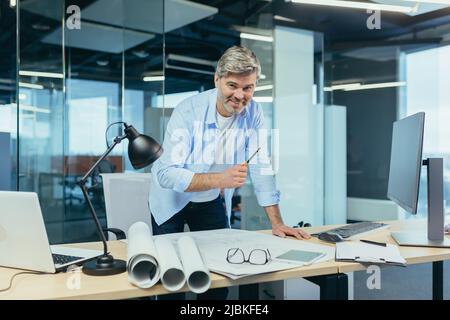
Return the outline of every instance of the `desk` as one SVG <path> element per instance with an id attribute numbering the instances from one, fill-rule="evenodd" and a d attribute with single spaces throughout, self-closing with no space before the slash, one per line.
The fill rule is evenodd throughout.
<path id="1" fill-rule="evenodd" d="M 446 260 L 450 260 L 450 249 L 442 248 L 420 247 L 415 247 L 399 246 L 400 253 L 406 260 L 408 265 L 427 263 L 432 263 L 432 280 L 433 300 L 443 300 L 443 285 L 444 281 L 443 276 L 443 262 Z M 386 243 L 396 244 L 395 240 L 390 235 L 390 231 L 401 231 L 426 230 L 425 227 L 428 222 L 424 219 L 419 219 L 415 220 L 389 221 L 382 221 L 389 224 L 391 228 L 363 236 L 362 238 Z M 359 263 L 343 262 L 336 262 L 339 273 L 351 272 L 365 270 L 365 266 Z"/>
<path id="2" fill-rule="evenodd" d="M 0 299 L 123 299 L 161 295 L 170 293 L 160 283 L 148 289 L 142 289 L 129 284 L 126 272 L 115 276 L 95 277 L 77 273 L 80 277 L 80 289 L 70 289 L 67 285 L 74 273 L 58 273 L 60 274 L 32 275 L 27 274 L 16 277 L 13 283 L 12 289 L 7 292 L 0 293 Z M 233 280 L 211 272 L 211 288 L 226 287 L 238 285 L 249 285 L 250 290 L 254 293 L 258 283 L 297 278 L 305 278 L 312 281 L 321 287 L 321 299 L 339 299 L 347 296 L 347 278 L 344 272 L 351 272 L 365 269 L 364 265 L 357 263 L 328 261 L 304 267 L 246 277 L 237 280 Z M 450 249 L 406 247 L 400 247 L 401 253 L 410 264 L 433 262 L 433 298 L 442 299 L 443 295 L 443 261 L 450 259 Z M 116 258 L 126 259 L 126 244 L 119 241 L 109 241 L 109 249 Z M 12 276 L 22 270 L 6 268 L 0 268 L 0 288 L 7 287 Z M 386 229 L 363 237 L 379 241 L 394 242 Z M 411 221 L 391 221 L 392 230 L 408 229 L 416 226 L 421 222 Z M 94 243 L 73 244 L 72 246 L 102 250 L 101 243 Z M 331 225 L 318 228 L 306 228 L 305 230 L 312 233 L 331 228 Z M 324 244 L 321 240 L 314 238 L 308 241 Z M 180 291 L 189 291 L 186 286 Z M 251 294 L 247 297 L 254 298 Z"/>
<path id="3" fill-rule="evenodd" d="M 160 283 L 148 289 L 142 289 L 132 285 L 128 282 L 127 273 L 112 276 L 96 277 L 86 275 L 81 273 L 77 273 L 80 277 L 80 289 L 69 289 L 67 283 L 75 273 L 57 273 L 59 274 L 35 275 L 26 274 L 17 276 L 14 280 L 12 289 L 7 292 L 0 293 L 0 299 L 122 299 L 160 295 L 170 293 Z M 302 268 L 298 268 L 248 277 L 237 280 L 233 280 L 211 272 L 211 288 L 225 287 L 243 284 L 248 284 L 302 277 L 329 275 L 329 280 L 325 281 L 323 285 L 335 285 L 332 278 L 336 277 L 337 269 L 334 261 L 330 261 Z M 126 244 L 119 241 L 109 241 L 109 249 L 115 258 L 126 259 Z M 8 286 L 11 277 L 22 270 L 6 268 L 0 268 L 0 287 L 4 288 Z M 72 246 L 101 250 L 102 244 L 97 242 L 78 244 Z M 324 290 L 328 292 L 334 292 L 333 288 Z M 188 291 L 187 285 L 181 291 Z"/>
<path id="4" fill-rule="evenodd" d="M 450 260 L 450 249 L 425 247 L 413 247 L 399 246 L 400 253 L 406 260 L 408 265 L 427 263 L 433 263 L 432 274 L 432 282 L 433 300 L 443 300 L 444 289 L 443 264 L 444 260 Z M 359 263 L 349 262 L 333 262 L 337 268 L 336 275 L 306 278 L 321 286 L 321 299 L 341 299 L 348 298 L 346 290 L 348 283 L 347 277 L 343 274 L 351 272 L 365 270 L 367 266 Z M 395 240 L 390 235 L 390 231 L 410 231 L 417 230 L 422 231 L 426 230 L 427 219 L 416 219 L 414 220 L 390 221 L 381 221 L 390 225 L 390 229 L 385 229 L 361 236 L 360 238 L 389 243 L 396 244 Z M 331 229 L 338 226 L 331 226 L 326 226 L 311 228 L 304 228 L 304 230 L 310 233 L 315 233 Z M 326 243 L 314 238 L 309 241 L 321 244 L 326 244 Z M 326 285 L 322 285 L 325 280 Z"/>

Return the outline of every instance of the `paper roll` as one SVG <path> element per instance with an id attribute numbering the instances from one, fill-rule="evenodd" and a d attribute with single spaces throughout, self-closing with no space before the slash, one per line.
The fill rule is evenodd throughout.
<path id="1" fill-rule="evenodd" d="M 211 282 L 209 271 L 205 265 L 202 258 L 197 246 L 194 241 L 191 237 L 185 235 L 178 239 L 177 243 L 179 251 L 180 257 L 181 262 L 183 266 L 184 273 L 186 277 L 188 286 L 191 291 L 198 294 L 205 292 L 209 289 Z"/>
<path id="2" fill-rule="evenodd" d="M 156 284 L 160 278 L 160 267 L 158 260 L 157 250 L 153 241 L 149 227 L 143 222 L 136 222 L 128 229 L 128 243 L 127 264 L 128 278 L 131 283 L 142 288 L 149 288 Z"/>
<path id="3" fill-rule="evenodd" d="M 161 273 L 161 281 L 164 287 L 168 290 L 173 292 L 178 290 L 182 288 L 186 282 L 186 278 L 183 269 L 182 263 L 181 263 L 176 250 L 171 240 L 164 238 L 158 237 L 155 241 L 155 245 L 159 253 L 159 262 Z"/>

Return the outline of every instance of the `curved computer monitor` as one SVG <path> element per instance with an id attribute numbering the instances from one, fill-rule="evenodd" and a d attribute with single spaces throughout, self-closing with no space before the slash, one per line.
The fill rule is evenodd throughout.
<path id="1" fill-rule="evenodd" d="M 425 113 L 421 112 L 397 121 L 393 124 L 391 155 L 388 188 L 387 196 L 408 212 L 415 215 L 417 211 L 420 179 L 422 163 L 422 153 L 424 130 Z"/>

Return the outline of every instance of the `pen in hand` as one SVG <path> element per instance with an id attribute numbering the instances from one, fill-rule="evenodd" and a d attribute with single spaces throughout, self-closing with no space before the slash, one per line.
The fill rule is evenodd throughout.
<path id="1" fill-rule="evenodd" d="M 252 159 L 259 151 L 261 148 L 262 147 L 258 147 L 256 151 L 252 154 L 248 160 L 246 160 L 246 164 L 248 164 Z"/>

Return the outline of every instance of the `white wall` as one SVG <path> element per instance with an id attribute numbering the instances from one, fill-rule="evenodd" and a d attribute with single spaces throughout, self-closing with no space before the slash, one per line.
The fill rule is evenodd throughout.
<path id="1" fill-rule="evenodd" d="M 11 123 L 12 115 L 11 108 L 6 105 L 0 105 L 0 190 L 11 190 L 12 186 L 11 181 L 12 164 L 11 159 L 11 150 L 10 146 L 11 140 Z"/>
<path id="2" fill-rule="evenodd" d="M 325 224 L 345 224 L 347 220 L 347 159 L 346 116 L 346 107 L 333 105 L 325 107 L 325 206 Z"/>
<path id="3" fill-rule="evenodd" d="M 347 200 L 348 213 L 347 217 L 349 220 L 362 221 L 373 221 L 392 220 L 396 220 L 402 217 L 400 208 L 393 201 L 387 200 L 383 200 L 360 198 L 356 198 L 348 197 Z"/>
<path id="4" fill-rule="evenodd" d="M 312 97 L 314 80 L 314 55 L 314 32 L 278 26 L 274 30 L 274 70 L 275 88 L 274 111 L 274 128 L 279 130 L 279 168 L 276 176 L 277 186 L 281 192 L 281 209 L 284 221 L 288 225 L 295 225 L 301 220 L 311 223 L 315 226 L 323 225 L 323 136 L 319 133 L 323 131 L 323 124 L 322 107 L 314 105 Z"/>
<path id="5" fill-rule="evenodd" d="M 10 144 L 11 138 L 9 132 L 0 132 L 0 190 L 11 190 L 12 186 L 11 181 L 12 164 L 10 150 L 11 152 Z"/>

